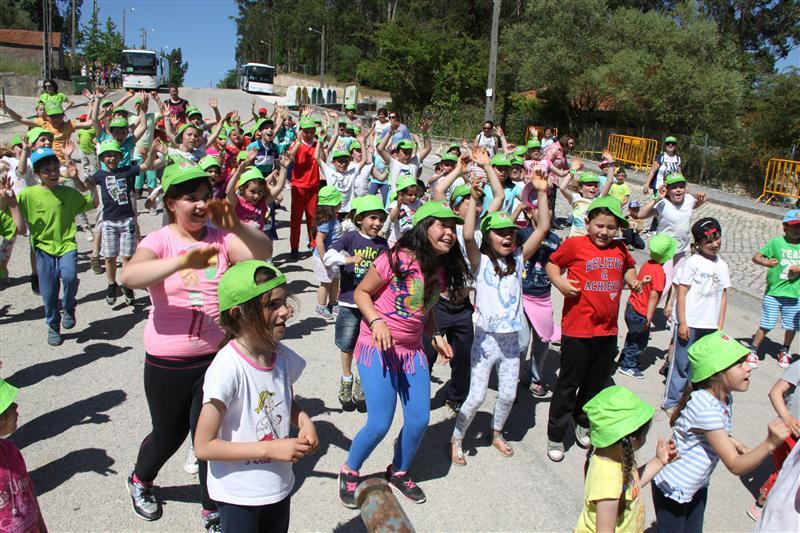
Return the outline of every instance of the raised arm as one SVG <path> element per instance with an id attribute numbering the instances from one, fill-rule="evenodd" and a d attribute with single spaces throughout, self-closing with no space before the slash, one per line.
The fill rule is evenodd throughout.
<path id="1" fill-rule="evenodd" d="M 613 156 L 610 151 L 604 149 L 603 156 L 605 162 L 606 180 L 603 187 L 598 196 L 607 196 L 614 181 L 614 168 L 615 168 Z"/>
<path id="2" fill-rule="evenodd" d="M 9 108 L 5 100 L 0 100 L 0 109 L 6 112 L 13 120 L 30 128 L 39 126 L 38 122 L 23 117 L 13 110 Z"/>
<path id="3" fill-rule="evenodd" d="M 212 97 L 209 101 L 209 105 L 214 113 L 215 118 L 212 120 L 207 120 L 206 123 L 209 126 L 213 126 L 221 122 L 222 118 L 220 111 L 219 111 L 217 99 Z"/>
<path id="4" fill-rule="evenodd" d="M 572 203 L 573 199 L 573 194 L 569 187 L 571 182 L 574 177 L 574 173 L 570 173 L 562 178 L 560 178 L 558 187 L 563 196 L 567 199 L 568 202 Z"/>
<path id="5" fill-rule="evenodd" d="M 462 155 L 451 172 L 437 180 L 434 187 L 433 194 L 433 200 L 450 200 L 446 197 L 446 193 L 458 177 L 462 175 L 466 167 L 466 165 L 470 160 L 470 155 Z"/>
<path id="6" fill-rule="evenodd" d="M 280 169 L 273 185 L 270 185 L 268 180 L 268 196 L 267 201 L 269 202 L 280 194 L 284 189 L 288 173 L 288 169 L 293 159 L 287 155 L 289 154 L 284 154 L 280 156 L 279 163 Z"/>
<path id="7" fill-rule="evenodd" d="M 393 136 L 393 132 L 390 130 L 385 133 L 383 138 L 379 144 L 377 148 L 379 154 L 386 164 L 388 166 L 391 162 L 392 157 L 390 152 L 387 149 L 388 144 Z"/>
<path id="8" fill-rule="evenodd" d="M 547 179 L 543 173 L 536 174 L 532 181 L 533 186 L 537 193 L 537 216 L 535 229 L 525 242 L 522 249 L 524 262 L 528 260 L 539 250 L 541 244 L 548 234 L 550 227 L 550 211 L 548 205 L 547 193 L 548 185 Z"/>
<path id="9" fill-rule="evenodd" d="M 465 249 L 468 261 L 472 272 L 476 272 L 480 265 L 481 255 L 479 247 L 475 238 L 475 234 L 477 214 L 476 215 L 477 199 L 483 197 L 483 192 L 479 187 L 479 183 L 473 184 L 470 196 L 468 200 L 467 212 L 464 219 L 463 234 Z"/>
<path id="10" fill-rule="evenodd" d="M 206 149 L 211 146 L 212 146 L 217 137 L 219 136 L 226 122 L 234 113 L 233 111 L 226 113 L 224 120 L 218 121 L 212 132 L 209 136 L 205 146 Z"/>
<path id="11" fill-rule="evenodd" d="M 417 155 L 419 163 L 421 164 L 429 154 L 432 148 L 430 139 L 429 134 L 429 130 L 431 126 L 432 122 L 432 118 L 424 118 L 419 125 L 423 141 L 423 146 L 419 151 Z"/>
<path id="12" fill-rule="evenodd" d="M 149 101 L 149 95 L 146 93 L 142 93 L 140 97 L 141 101 L 137 117 L 137 124 L 133 134 L 136 141 L 139 141 L 147 131 L 147 122 L 146 113 Z"/>

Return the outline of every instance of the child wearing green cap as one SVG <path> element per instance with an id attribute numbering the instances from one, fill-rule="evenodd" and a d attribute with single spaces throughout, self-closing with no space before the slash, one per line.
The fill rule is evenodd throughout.
<path id="1" fill-rule="evenodd" d="M 17 429 L 18 415 L 18 406 L 15 401 L 18 389 L 0 378 L 0 458 L 0 521 L 3 531 L 14 532 L 46 532 L 47 530 L 27 467 L 17 445 L 6 437 Z"/>
<path id="2" fill-rule="evenodd" d="M 8 275 L 7 265 L 11 257 L 16 235 L 26 235 L 26 225 L 19 209 L 13 189 L 13 182 L 9 173 L 8 164 L 4 161 L 0 161 L 0 281 L 5 280 Z"/>
<path id="3" fill-rule="evenodd" d="M 330 153 L 331 165 L 325 159 L 325 154 L 322 148 L 322 143 L 317 143 L 315 155 L 321 174 L 327 185 L 333 186 L 342 194 L 342 201 L 338 215 L 340 222 L 350 211 L 351 202 L 355 195 L 357 182 L 360 177 L 363 182 L 367 178 L 362 176 L 362 171 L 368 159 L 362 157 L 359 163 L 352 162 L 349 148 L 335 148 L 336 133 L 328 145 L 328 153 Z M 361 132 L 358 138 L 358 145 L 363 147 L 366 143 L 366 132 Z"/>
<path id="4" fill-rule="evenodd" d="M 641 468 L 637 468 L 636 453 L 645 443 L 655 409 L 641 400 L 638 396 L 626 388 L 614 385 L 601 391 L 583 407 L 591 429 L 591 442 L 584 467 L 585 482 L 584 503 L 575 531 L 581 533 L 614 531 L 643 533 L 645 529 L 645 511 L 640 492 L 658 472 L 678 458 L 676 446 L 672 439 L 667 444 L 659 436 L 654 457 Z"/>
<path id="5" fill-rule="evenodd" d="M 388 207 L 389 211 L 389 234 L 387 238 L 390 248 L 399 240 L 402 235 L 413 227 L 413 216 L 422 204 L 418 197 L 420 192 L 415 178 L 410 176 L 400 179 L 397 183 L 396 198 L 392 200 Z"/>
<path id="6" fill-rule="evenodd" d="M 641 283 L 642 291 L 637 293 L 631 293 L 625 309 L 624 315 L 627 331 L 623 348 L 620 355 L 621 361 L 618 371 L 624 375 L 638 379 L 643 379 L 644 375 L 639 367 L 639 356 L 647 347 L 649 341 L 650 329 L 657 304 L 665 288 L 666 280 L 663 264 L 671 260 L 676 248 L 676 241 L 667 234 L 659 234 L 650 239 L 649 246 L 650 258 L 639 270 L 637 277 Z"/>
<path id="7" fill-rule="evenodd" d="M 284 274 L 270 264 L 255 259 L 238 263 L 225 272 L 218 284 L 220 320 L 225 336 L 220 349 L 206 372 L 203 383 L 202 406 L 194 439 L 196 453 L 199 459 L 208 461 L 208 493 L 218 505 L 220 530 L 243 532 L 268 531 L 288 531 L 290 519 L 290 499 L 294 484 L 293 464 L 318 450 L 319 440 L 313 422 L 294 398 L 293 386 L 301 376 L 307 362 L 280 342 L 293 312 Z M 297 428 L 297 437 L 290 436 L 291 426 Z"/>
<path id="8" fill-rule="evenodd" d="M 618 201 L 609 195 L 594 199 L 588 207 L 586 222 L 587 235 L 569 238 L 551 255 L 545 269 L 552 283 L 563 295 L 561 367 L 549 410 L 548 433 L 548 457 L 555 462 L 563 460 L 564 454 L 563 442 L 571 419 L 575 419 L 576 442 L 583 447 L 589 446 L 589 433 L 588 422 L 581 410 L 584 404 L 602 389 L 610 373 L 617 350 L 618 318 L 621 292 L 624 284 L 637 292 L 641 290 L 641 282 L 636 278 L 635 261 L 621 241 L 615 239 L 619 227 L 627 224 Z"/>
<path id="9" fill-rule="evenodd" d="M 670 418 L 673 435 L 681 460 L 668 465 L 655 476 L 651 485 L 658 532 L 702 531 L 705 507 L 711 475 L 720 460 L 733 475 L 741 476 L 754 470 L 789 436 L 790 430 L 782 420 L 774 419 L 768 423 L 768 437 L 757 446 L 750 448 L 730 435 L 732 427 L 732 392 L 747 392 L 752 369 L 745 360 L 749 349 L 723 331 L 716 331 L 700 339 L 689 348 L 689 361 L 691 368 L 691 383 L 687 384 L 679 403 Z"/>
<path id="10" fill-rule="evenodd" d="M 256 167 L 249 168 L 255 159 L 255 151 L 248 151 L 249 157 L 240 163 L 228 182 L 226 193 L 226 198 L 234 207 L 237 217 L 244 223 L 266 232 L 268 206 L 282 191 L 285 185 L 288 169 L 291 163 L 291 154 L 284 154 L 279 159 L 280 170 L 266 176 Z"/>
<path id="11" fill-rule="evenodd" d="M 119 143 L 121 150 L 120 166 L 125 167 L 129 166 L 136 155 L 134 152 L 136 144 L 143 136 L 147 129 L 147 123 L 146 114 L 149 97 L 148 93 L 143 93 L 140 97 L 143 103 L 138 107 L 137 124 L 132 134 L 127 116 L 122 116 L 114 118 L 103 126 L 100 124 L 99 109 L 100 99 L 96 97 L 92 111 L 92 122 L 98 144 L 108 140 L 114 140 Z M 100 160 L 100 169 L 105 168 Z"/>
<path id="12" fill-rule="evenodd" d="M 431 143 L 428 133 L 433 120 L 428 118 L 421 121 L 419 128 L 422 133 L 423 145 L 414 156 L 415 143 L 407 139 L 401 140 L 395 144 L 391 153 L 387 149 L 390 141 L 393 137 L 393 130 L 385 136 L 377 149 L 379 154 L 387 166 L 389 171 L 387 183 L 391 192 L 395 191 L 398 180 L 404 177 L 417 177 L 422 164 L 431 150 Z"/>
<path id="13" fill-rule="evenodd" d="M 586 214 L 589 206 L 595 198 L 607 196 L 613 182 L 614 161 L 613 156 L 609 151 L 605 149 L 603 156 L 606 172 L 606 181 L 600 189 L 600 177 L 593 173 L 585 171 L 578 174 L 578 170 L 582 164 L 579 158 L 572 159 L 570 174 L 560 179 L 559 190 L 569 203 L 572 208 L 572 220 L 569 237 L 582 236 L 587 234 Z M 577 178 L 578 188 L 576 192 L 570 190 L 571 182 Z"/>
<path id="14" fill-rule="evenodd" d="M 326 185 L 319 190 L 315 222 L 315 245 L 312 257 L 315 274 L 320 284 L 317 290 L 317 304 L 315 310 L 316 314 L 325 319 L 333 319 L 338 313 L 338 307 L 335 303 L 338 297 L 339 287 L 339 268 L 329 267 L 322 262 L 326 252 L 342 235 L 342 226 L 338 217 L 342 205 L 343 195 L 334 185 Z"/>
<path id="15" fill-rule="evenodd" d="M 537 252 L 549 230 L 549 209 L 539 209 L 536 229 L 519 248 L 516 244 L 517 226 L 506 211 L 498 211 L 488 214 L 481 222 L 482 243 L 478 247 L 473 234 L 476 222 L 476 195 L 470 195 L 463 233 L 468 262 L 475 279 L 475 304 L 477 318 L 474 341 L 472 345 L 469 394 L 460 408 L 451 439 L 451 463 L 462 466 L 466 464 L 462 448 L 464 436 L 478 409 L 484 402 L 492 369 L 496 367 L 498 378 L 498 398 L 494 408 L 492 424 L 492 446 L 508 458 L 515 453 L 501 433 L 515 399 L 520 365 L 519 350 L 519 335 L 524 325 L 522 298 L 522 277 L 525 263 Z M 543 177 L 532 181 L 541 205 L 546 203 L 547 182 Z"/>

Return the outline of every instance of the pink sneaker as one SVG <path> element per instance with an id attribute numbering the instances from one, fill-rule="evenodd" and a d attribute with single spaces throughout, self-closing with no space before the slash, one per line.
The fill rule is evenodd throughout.
<path id="1" fill-rule="evenodd" d="M 778 355 L 778 363 L 781 368 L 787 368 L 791 365 L 792 361 L 792 357 L 785 351 L 781 350 Z"/>
<path id="2" fill-rule="evenodd" d="M 761 516 L 763 511 L 763 507 L 759 507 L 755 501 L 750 505 L 747 511 L 747 515 L 757 523 Z"/>
<path id="3" fill-rule="evenodd" d="M 746 362 L 748 363 L 751 368 L 757 368 L 759 364 L 759 359 L 755 352 L 751 351 L 750 352 L 747 356 Z"/>

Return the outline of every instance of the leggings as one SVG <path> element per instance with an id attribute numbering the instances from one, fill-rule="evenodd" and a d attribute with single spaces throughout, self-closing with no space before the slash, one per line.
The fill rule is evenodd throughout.
<path id="1" fill-rule="evenodd" d="M 215 354 L 194 357 L 176 361 L 157 357 L 147 354 L 144 369 L 144 386 L 152 423 L 152 431 L 143 441 L 140 447 L 134 472 L 139 480 L 145 483 L 152 482 L 157 476 L 160 469 L 181 446 L 190 430 L 193 439 L 202 404 L 204 375 Z M 216 510 L 216 505 L 208 494 L 206 482 L 207 478 L 207 462 L 199 461 L 199 477 L 203 508 L 210 511 Z"/>
<path id="2" fill-rule="evenodd" d="M 398 396 L 401 402 L 404 422 L 403 427 L 396 441 L 392 465 L 394 470 L 404 472 L 408 470 L 425 433 L 428 425 L 430 412 L 430 373 L 427 365 L 418 364 L 412 373 L 385 368 L 380 358 L 374 356 L 369 364 L 358 363 L 358 370 L 367 406 L 368 419 L 366 423 L 354 438 L 348 455 L 347 466 L 357 472 L 367 458 L 388 433 L 392 423 Z"/>
<path id="3" fill-rule="evenodd" d="M 218 502 L 221 530 L 225 533 L 248 533 L 252 532 L 265 533 L 283 533 L 288 531 L 290 518 L 290 495 L 280 501 L 272 504 L 253 506 L 249 506 Z"/>
<path id="4" fill-rule="evenodd" d="M 703 529 L 704 515 L 708 492 L 708 487 L 698 490 L 689 502 L 679 503 L 664 495 L 655 483 L 651 480 L 651 490 L 656 516 L 656 529 L 658 533 L 701 533 Z"/>
<path id="5" fill-rule="evenodd" d="M 453 434 L 458 439 L 463 439 L 466 430 L 472 422 L 477 410 L 484 402 L 492 369 L 496 364 L 498 368 L 498 396 L 494 409 L 492 427 L 494 431 L 501 431 L 511 410 L 515 398 L 520 365 L 518 332 L 504 333 L 487 332 L 478 327 L 475 332 L 475 339 L 471 352 L 471 375 L 469 393 L 467 398 L 460 408 Z"/>
<path id="6" fill-rule="evenodd" d="M 370 182 L 368 192 L 371 195 L 379 194 L 385 204 L 389 193 L 389 186 L 387 182 L 378 183 L 374 182 Z"/>

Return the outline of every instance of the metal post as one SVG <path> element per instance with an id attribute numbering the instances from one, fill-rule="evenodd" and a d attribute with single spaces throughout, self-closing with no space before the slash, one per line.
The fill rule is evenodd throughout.
<path id="1" fill-rule="evenodd" d="M 325 85 L 325 25 L 323 25 L 321 35 L 321 61 L 320 88 L 323 88 Z"/>
<path id="2" fill-rule="evenodd" d="M 498 35 L 499 18 L 501 7 L 501 0 L 493 0 L 493 9 L 491 31 L 491 42 L 486 95 L 485 112 L 484 121 L 493 121 L 495 113 L 495 86 L 497 59 Z"/>
<path id="3" fill-rule="evenodd" d="M 76 34 L 75 36 L 76 28 L 76 13 L 75 15 L 76 7 L 76 0 L 72 0 L 72 9 L 71 16 L 72 14 L 71 27 L 71 50 L 73 58 L 75 57 L 76 53 L 75 54 L 76 42 Z"/>

